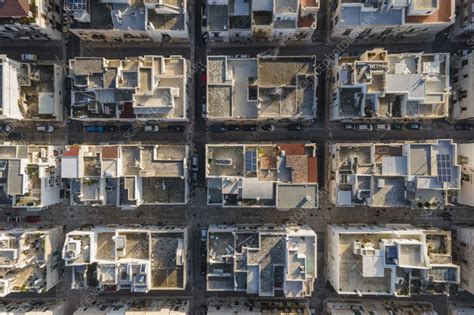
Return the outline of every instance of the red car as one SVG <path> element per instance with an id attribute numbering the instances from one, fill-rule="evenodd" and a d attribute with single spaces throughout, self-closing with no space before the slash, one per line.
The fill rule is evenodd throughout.
<path id="1" fill-rule="evenodd" d="M 200 74 L 200 78 L 201 86 L 204 87 L 206 86 L 207 78 L 206 70 L 202 70 Z"/>
<path id="2" fill-rule="evenodd" d="M 41 217 L 39 216 L 27 216 L 25 219 L 26 222 L 29 223 L 37 223 L 41 221 Z"/>

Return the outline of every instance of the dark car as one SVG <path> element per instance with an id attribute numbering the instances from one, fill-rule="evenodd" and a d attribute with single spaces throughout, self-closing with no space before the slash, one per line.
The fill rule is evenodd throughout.
<path id="1" fill-rule="evenodd" d="M 207 274 L 207 265 L 206 261 L 203 260 L 201 263 L 201 275 L 204 276 Z"/>
<path id="2" fill-rule="evenodd" d="M 119 126 L 119 130 L 123 132 L 126 132 L 132 129 L 133 129 L 133 125 L 127 124 L 125 125 L 121 125 Z"/>
<path id="3" fill-rule="evenodd" d="M 291 131 L 303 131 L 304 129 L 304 125 L 302 124 L 291 124 L 288 126 L 288 130 Z"/>
<path id="4" fill-rule="evenodd" d="M 355 130 L 355 125 L 351 123 L 345 123 L 343 124 L 342 125 L 343 129 L 346 130 Z"/>
<path id="5" fill-rule="evenodd" d="M 170 132 L 184 132 L 185 130 L 184 126 L 180 125 L 171 125 L 167 127 L 167 131 Z"/>
<path id="6" fill-rule="evenodd" d="M 243 125 L 242 128 L 243 131 L 252 132 L 253 132 L 257 131 L 257 127 L 258 129 L 257 125 Z"/>
<path id="7" fill-rule="evenodd" d="M 116 131 L 116 127 L 111 125 L 107 125 L 105 126 L 104 127 L 104 131 L 112 132 Z"/>
<path id="8" fill-rule="evenodd" d="M 216 125 L 211 125 L 209 128 L 210 131 L 214 133 L 220 133 L 225 132 L 227 131 L 227 127 L 224 125 L 218 124 L 214 124 Z"/>
<path id="9" fill-rule="evenodd" d="M 275 130 L 275 126 L 272 124 L 267 124 L 263 125 L 259 128 L 263 131 L 273 131 Z"/>
<path id="10" fill-rule="evenodd" d="M 41 221 L 41 217 L 39 216 L 27 216 L 25 220 L 28 223 L 37 223 Z"/>
<path id="11" fill-rule="evenodd" d="M 13 132 L 8 134 L 8 139 L 11 140 L 17 141 L 21 140 L 25 140 L 26 138 L 25 134 L 24 134 L 20 132 Z"/>
<path id="12" fill-rule="evenodd" d="M 414 123 L 410 123 L 406 124 L 406 129 L 413 130 L 421 130 L 422 128 L 422 124 L 420 123 L 412 122 Z"/>
<path id="13" fill-rule="evenodd" d="M 391 129 L 394 130 L 403 130 L 403 125 L 399 123 L 395 123 L 391 125 Z"/>
<path id="14" fill-rule="evenodd" d="M 206 71 L 205 69 L 201 71 L 200 75 L 200 79 L 201 87 L 205 88 L 206 87 L 207 77 Z"/>
<path id="15" fill-rule="evenodd" d="M 232 124 L 234 125 L 227 125 L 227 130 L 230 131 L 241 131 L 241 129 L 242 129 L 240 125 Z"/>
<path id="16" fill-rule="evenodd" d="M 472 130 L 473 127 L 472 124 L 465 122 L 461 122 L 463 123 L 459 123 L 455 124 L 455 129 L 458 130 Z"/>

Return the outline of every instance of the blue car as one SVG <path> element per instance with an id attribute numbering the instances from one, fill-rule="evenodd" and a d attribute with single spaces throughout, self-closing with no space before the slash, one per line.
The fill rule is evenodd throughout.
<path id="1" fill-rule="evenodd" d="M 86 126 L 85 129 L 87 132 L 96 133 L 103 133 L 104 131 L 104 126 L 96 125 L 92 125 L 90 126 Z"/>

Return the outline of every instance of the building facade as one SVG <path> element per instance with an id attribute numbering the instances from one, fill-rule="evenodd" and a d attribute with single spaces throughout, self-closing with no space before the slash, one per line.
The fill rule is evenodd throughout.
<path id="1" fill-rule="evenodd" d="M 470 51 L 469 53 L 465 53 L 454 55 L 452 59 L 452 72 L 453 92 L 451 102 L 452 109 L 451 118 L 453 120 L 474 120 L 474 91 L 473 93 L 474 85 L 474 54 Z"/>

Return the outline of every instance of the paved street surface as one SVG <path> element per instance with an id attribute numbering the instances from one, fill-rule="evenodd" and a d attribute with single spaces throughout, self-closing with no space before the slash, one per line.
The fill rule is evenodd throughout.
<path id="1" fill-rule="evenodd" d="M 444 121 L 425 123 L 422 131 L 363 132 L 343 130 L 340 124 L 327 122 L 327 110 L 324 106 L 327 90 L 325 73 L 321 72 L 319 80 L 319 118 L 315 123 L 306 126 L 304 132 L 289 132 L 284 125 L 278 126 L 274 132 L 230 132 L 218 134 L 209 133 L 205 122 L 201 117 L 201 85 L 199 81 L 199 71 L 191 71 L 194 88 L 190 96 L 193 106 L 189 117 L 194 117 L 184 133 L 166 132 L 166 125 L 162 125 L 159 133 L 144 133 L 141 129 L 133 133 L 132 142 L 192 142 L 201 160 L 199 179 L 201 184 L 194 190 L 192 202 L 186 206 L 141 207 L 137 210 L 127 211 L 106 207 L 70 207 L 66 204 L 56 205 L 41 212 L 42 222 L 64 225 L 67 232 L 86 224 L 130 224 L 134 223 L 157 224 L 186 224 L 192 227 L 192 272 L 186 292 L 153 292 L 151 296 L 181 296 L 191 298 L 197 315 L 199 306 L 205 303 L 205 299 L 216 295 L 206 293 L 205 279 L 200 272 L 200 227 L 215 223 L 307 223 L 318 233 L 318 276 L 316 288 L 311 301 L 311 307 L 320 312 L 324 298 L 337 296 L 325 280 L 325 236 L 327 223 L 365 223 L 372 224 L 395 223 L 408 223 L 448 228 L 455 223 L 474 223 L 473 208 L 455 206 L 446 210 L 432 211 L 405 209 L 386 209 L 362 207 L 346 208 L 335 208 L 327 202 L 327 196 L 322 192 L 319 197 L 321 208 L 309 210 L 291 210 L 284 212 L 273 209 L 226 209 L 206 206 L 206 189 L 204 185 L 205 143 L 240 142 L 309 141 L 318 144 L 319 182 L 321 188 L 326 188 L 325 176 L 330 158 L 326 152 L 330 142 L 352 142 L 435 139 L 453 139 L 457 142 L 474 141 L 474 131 L 454 131 L 454 125 Z M 36 53 L 39 59 L 51 59 L 64 60 L 78 56 L 101 56 L 109 58 L 121 58 L 148 54 L 181 55 L 191 60 L 192 64 L 205 64 L 207 55 L 266 54 L 291 55 L 316 55 L 320 63 L 333 60 L 333 52 L 338 49 L 337 43 L 326 44 L 327 34 L 326 19 L 324 13 L 327 8 L 327 1 L 323 1 L 319 19 L 319 31 L 312 44 L 290 46 L 271 44 L 219 46 L 208 47 L 201 37 L 199 24 L 201 12 L 199 3 L 192 5 L 194 12 L 191 45 L 178 45 L 166 46 L 154 43 L 115 44 L 101 43 L 83 43 L 71 37 L 66 46 L 59 42 L 6 42 L 0 44 L 0 53 L 18 59 L 21 53 Z M 124 141 L 124 131 L 97 134 L 87 133 L 80 122 L 72 121 L 66 124 L 56 124 L 54 133 L 38 133 L 34 125 L 25 123 L 15 125 L 13 132 L 23 132 L 26 136 L 25 143 L 71 144 L 80 143 L 120 143 Z M 445 40 L 435 42 L 360 44 L 351 44 L 343 53 L 358 53 L 376 47 L 383 47 L 392 52 L 456 52 L 466 47 Z M 62 283 L 46 296 L 66 297 L 70 302 L 71 310 L 96 292 L 92 291 L 69 291 L 69 273 L 66 272 Z M 427 301 L 433 301 L 440 315 L 446 313 L 447 297 L 422 297 Z M 4 223 L 6 215 L 26 215 L 24 210 L 1 209 L 0 218 Z M 441 214 L 446 211 L 452 214 L 452 221 L 446 221 Z M 455 294 L 451 299 L 466 299 L 473 298 Z M 113 296 L 130 296 L 130 292 L 121 292 Z M 8 135 L 0 135 L 5 141 Z"/>

